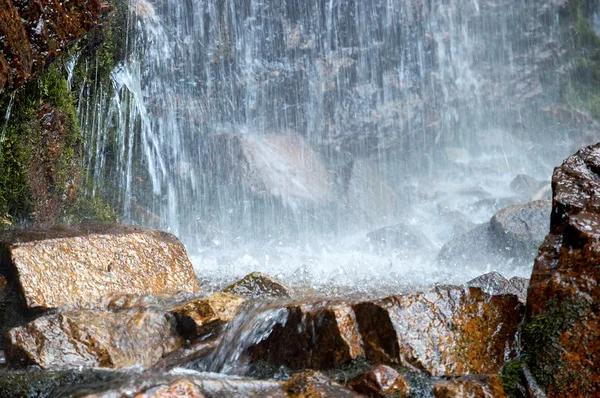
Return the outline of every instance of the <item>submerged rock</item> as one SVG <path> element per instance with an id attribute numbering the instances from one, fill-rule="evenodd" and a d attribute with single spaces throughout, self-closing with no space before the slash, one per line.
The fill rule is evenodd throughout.
<path id="1" fill-rule="evenodd" d="M 204 398 L 204 396 L 196 385 L 187 380 L 184 379 L 173 382 L 172 384 L 165 386 L 158 386 L 152 387 L 140 393 L 136 394 L 136 398 Z"/>
<path id="2" fill-rule="evenodd" d="M 459 376 L 476 373 L 495 373 L 499 371 L 506 360 L 515 355 L 517 344 L 515 336 L 519 324 L 524 314 L 524 307 L 514 295 L 491 296 L 476 288 L 439 287 L 431 291 L 403 296 L 396 296 L 377 301 L 360 303 L 353 306 L 361 336 L 363 340 L 367 359 L 379 363 L 395 363 L 415 369 L 425 371 L 434 376 Z"/>
<path id="3" fill-rule="evenodd" d="M 540 183 L 534 178 L 530 176 L 524 174 L 520 174 L 511 182 L 510 186 L 511 190 L 515 193 L 523 196 L 529 198 L 539 191 L 540 187 Z"/>
<path id="4" fill-rule="evenodd" d="M 50 309 L 68 306 L 82 306 L 91 305 L 114 293 L 167 295 L 182 291 L 195 292 L 199 290 L 198 282 L 184 247 L 176 237 L 164 232 L 129 226 L 80 225 L 67 227 L 56 227 L 45 230 L 28 230 L 7 232 L 0 235 L 1 248 L 3 253 L 0 271 L 7 279 L 16 279 L 29 309 Z"/>
<path id="5" fill-rule="evenodd" d="M 96 367 L 118 369 L 136 366 L 149 367 L 166 354 L 182 346 L 184 341 L 177 333 L 173 317 L 166 313 L 148 309 L 133 309 L 121 311 L 117 313 L 85 310 L 69 311 L 44 316 L 22 327 L 14 328 L 8 332 L 5 339 L 7 363 L 13 367 L 38 366 L 43 369 L 52 369 L 86 367 Z"/>
<path id="6" fill-rule="evenodd" d="M 404 378 L 397 371 L 390 367 L 385 365 L 376 365 L 365 372 L 360 374 L 352 379 L 348 384 L 350 388 L 359 393 L 364 394 L 370 397 L 381 398 L 391 397 L 391 396 L 400 398 L 409 396 L 410 392 L 410 387 Z"/>
<path id="7" fill-rule="evenodd" d="M 432 242 L 419 230 L 413 226 L 402 224 L 395 225 L 382 228 L 367 234 L 369 241 L 378 247 L 387 251 L 391 250 L 410 251 L 412 252 L 429 250 L 433 248 Z"/>
<path id="8" fill-rule="evenodd" d="M 290 298 L 293 294 L 292 289 L 284 285 L 272 277 L 266 274 L 258 272 L 253 272 L 242 279 L 230 285 L 223 290 L 226 293 L 231 293 L 250 298 Z"/>
<path id="9" fill-rule="evenodd" d="M 284 384 L 284 389 L 288 397 L 293 398 L 321 398 L 319 397 L 343 398 L 362 397 L 362 395 L 356 393 L 331 380 L 321 373 L 309 370 L 297 374 Z"/>
<path id="10" fill-rule="evenodd" d="M 282 325 L 276 325 L 269 337 L 250 349 L 252 362 L 263 361 L 276 366 L 284 365 L 292 369 L 304 369 L 308 368 L 320 370 L 333 369 L 354 359 L 364 357 L 364 352 L 354 313 L 351 307 L 344 303 L 314 303 L 296 304 L 285 307 L 288 313 L 286 322 Z"/>
<path id="11" fill-rule="evenodd" d="M 433 383 L 433 394 L 435 398 L 457 398 L 478 397 L 503 398 L 508 397 L 504 391 L 501 378 L 497 375 L 479 375 L 475 376 L 465 376 L 449 380 L 440 380 Z"/>
<path id="12" fill-rule="evenodd" d="M 239 309 L 247 300 L 240 296 L 227 293 L 218 293 L 208 297 L 195 299 L 181 306 L 175 308 L 171 310 L 178 322 L 179 327 L 187 338 L 195 340 L 204 336 L 210 333 L 233 319 L 237 313 Z"/>
<path id="13" fill-rule="evenodd" d="M 523 339 L 529 368 L 540 386 L 549 397 L 568 396 L 600 396 L 600 274 L 600 212 L 599 208 L 600 186 L 600 144 L 584 148 L 565 160 L 561 166 L 555 169 L 552 180 L 553 200 L 550 232 L 540 249 L 535 263 L 527 298 L 527 322 Z"/>

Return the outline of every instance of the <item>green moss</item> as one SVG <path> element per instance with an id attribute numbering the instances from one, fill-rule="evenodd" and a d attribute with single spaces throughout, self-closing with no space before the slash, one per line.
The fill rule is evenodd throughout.
<path id="1" fill-rule="evenodd" d="M 506 363 L 500 376 L 501 376 L 505 393 L 512 398 L 519 398 L 524 396 L 525 388 L 527 382 L 523 372 L 523 363 L 519 360 L 513 360 Z"/>
<path id="2" fill-rule="evenodd" d="M 116 213 L 108 203 L 99 196 L 89 197 L 79 196 L 77 200 L 66 209 L 66 213 L 61 221 L 66 224 L 93 223 L 112 224 L 117 222 L 118 220 Z"/>

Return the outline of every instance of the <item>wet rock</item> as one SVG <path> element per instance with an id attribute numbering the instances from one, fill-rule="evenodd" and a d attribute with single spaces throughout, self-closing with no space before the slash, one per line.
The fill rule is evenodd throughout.
<path id="1" fill-rule="evenodd" d="M 136 366 L 148 367 L 170 352 L 180 347 L 184 340 L 178 336 L 173 317 L 163 312 L 145 309 L 122 311 L 118 313 L 86 310 L 63 312 L 44 316 L 22 327 L 14 328 L 8 332 L 5 339 L 7 363 L 12 367 L 37 366 L 43 369 L 90 367 L 110 368 L 117 369 Z"/>
<path id="2" fill-rule="evenodd" d="M 204 398 L 205 396 L 200 392 L 199 388 L 188 380 L 183 379 L 175 382 L 170 385 L 166 386 L 153 387 L 143 392 L 136 394 L 135 398 Z"/>
<path id="3" fill-rule="evenodd" d="M 495 232 L 502 240 L 502 242 L 519 256 L 534 259 L 540 246 L 549 230 L 550 223 L 551 201 L 547 200 L 529 202 L 524 205 L 517 205 L 509 207 L 500 211 L 493 216 L 491 220 L 491 226 Z"/>
<path id="4" fill-rule="evenodd" d="M 396 296 L 377 301 L 360 303 L 353 306 L 361 335 L 363 340 L 367 359 L 379 363 L 395 363 L 415 369 L 425 371 L 434 376 L 459 376 L 475 373 L 495 373 L 499 371 L 506 360 L 517 353 L 515 335 L 524 313 L 524 307 L 514 295 L 491 296 L 476 288 L 439 287 L 431 291 L 403 296 Z"/>
<path id="5" fill-rule="evenodd" d="M 510 186 L 511 190 L 515 193 L 526 197 L 530 197 L 536 193 L 540 188 L 540 183 L 534 178 L 530 176 L 524 174 L 520 174 L 511 182 Z"/>
<path id="6" fill-rule="evenodd" d="M 208 334 L 232 320 L 235 316 L 240 308 L 247 300 L 240 296 L 227 293 L 218 293 L 208 297 L 195 299 L 181 306 L 175 308 L 170 311 L 175 315 L 179 326 L 185 336 L 191 340 L 195 340 Z"/>
<path id="7" fill-rule="evenodd" d="M 284 285 L 272 277 L 266 274 L 258 272 L 253 272 L 242 279 L 226 287 L 223 291 L 227 293 L 231 293 L 250 298 L 290 298 L 293 294 L 293 290 Z"/>
<path id="8" fill-rule="evenodd" d="M 364 394 L 370 397 L 382 398 L 389 397 L 408 397 L 410 392 L 410 388 L 405 380 L 397 371 L 390 367 L 385 365 L 377 365 L 352 379 L 348 384 L 350 388 L 359 393 Z"/>
<path id="9" fill-rule="evenodd" d="M 485 293 L 492 294 L 501 294 L 505 292 L 507 287 L 508 281 L 504 276 L 497 272 L 492 272 L 480 276 L 469 281 L 465 284 L 468 286 L 481 288 Z"/>
<path id="10" fill-rule="evenodd" d="M 598 304 L 600 300 L 600 215 L 599 205 L 600 189 L 600 143 L 583 149 L 565 160 L 561 166 L 555 169 L 552 180 L 553 198 L 550 232 L 540 249 L 535 262 L 527 297 L 527 322 L 523 339 L 529 368 L 539 385 L 550 397 L 567 396 L 600 396 L 600 308 Z"/>
<path id="11" fill-rule="evenodd" d="M 290 206 L 313 204 L 323 205 L 332 201 L 331 177 L 320 158 L 311 148 L 307 141 L 295 134 L 276 135 L 272 134 L 222 134 L 212 135 L 203 151 L 203 167 L 214 174 L 214 178 L 225 186 L 240 188 L 246 193 L 259 198 L 276 198 Z"/>
<path id="12" fill-rule="evenodd" d="M 297 304 L 286 307 L 288 313 L 286 321 L 283 325 L 276 325 L 269 337 L 250 349 L 250 357 L 253 362 L 262 361 L 275 366 L 283 365 L 293 369 L 304 369 L 308 368 L 320 370 L 333 369 L 354 359 L 365 357 L 361 337 L 358 330 L 354 313 L 349 305 L 342 303 L 311 303 Z"/>
<path id="13" fill-rule="evenodd" d="M 45 0 L 40 0 L 24 2 L 15 2 L 4 0 L 0 2 L 0 59 L 0 94 L 5 87 L 22 84 L 30 80 L 34 75 L 43 70 L 50 61 L 63 52 L 79 37 L 99 23 L 101 17 L 109 12 L 110 8 L 103 7 L 100 1 L 73 0 L 67 4 Z"/>
<path id="14" fill-rule="evenodd" d="M 369 233 L 367 234 L 368 240 L 379 248 L 386 250 L 415 251 L 421 251 L 431 249 L 433 246 L 432 242 L 418 229 L 415 227 L 403 224 L 397 224 L 397 225 L 385 227 Z"/>
<path id="15" fill-rule="evenodd" d="M 334 398 L 358 397 L 362 396 L 334 382 L 321 373 L 309 370 L 297 374 L 284 384 L 284 389 L 288 397 L 293 398 L 309 398 L 330 397 Z"/>
<path id="16" fill-rule="evenodd" d="M 479 268 L 500 268 L 498 266 L 529 267 L 536 255 L 537 250 L 549 228 L 550 208 L 550 201 L 536 201 L 521 205 L 515 205 L 504 209 L 495 214 L 489 223 L 482 224 L 470 231 L 453 239 L 442 247 L 438 255 L 438 263 L 445 265 L 467 268 L 475 266 Z"/>
<path id="17" fill-rule="evenodd" d="M 505 289 L 504 293 L 509 294 L 513 294 L 517 296 L 521 301 L 526 301 L 528 287 L 529 285 L 529 279 L 520 277 L 512 277 L 508 282 Z"/>
<path id="18" fill-rule="evenodd" d="M 198 282 L 184 247 L 175 236 L 164 232 L 126 226 L 80 225 L 68 227 L 55 227 L 45 230 L 34 230 L 12 231 L 0 235 L 0 240 L 3 253 L 0 272 L 8 278 L 17 280 L 28 309 L 49 309 L 67 306 L 84 306 L 95 303 L 114 293 L 167 295 L 183 291 L 194 292 L 199 290 Z"/>
<path id="19" fill-rule="evenodd" d="M 442 380 L 434 382 L 433 387 L 433 395 L 437 398 L 456 398 L 485 397 L 502 398 L 507 397 L 504 391 L 501 378 L 496 375 L 478 375 L 476 376 L 466 376 L 448 380 Z"/>

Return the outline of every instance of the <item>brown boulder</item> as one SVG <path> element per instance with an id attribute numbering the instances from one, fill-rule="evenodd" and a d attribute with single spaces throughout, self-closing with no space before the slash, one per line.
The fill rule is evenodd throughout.
<path id="1" fill-rule="evenodd" d="M 415 369 L 423 370 L 434 376 L 459 376 L 475 373 L 497 373 L 508 358 L 515 355 L 517 343 L 515 337 L 516 332 L 524 312 L 524 307 L 514 295 L 489 296 L 477 288 L 439 287 L 429 292 L 391 297 L 378 301 L 360 303 L 353 306 L 361 335 L 363 339 L 367 359 L 378 363 L 395 363 Z"/>
<path id="2" fill-rule="evenodd" d="M 223 290 L 226 293 L 231 293 L 251 298 L 290 298 L 293 294 L 291 289 L 270 276 L 259 272 L 253 272 L 242 279 L 230 285 Z"/>
<path id="3" fill-rule="evenodd" d="M 200 288 L 184 247 L 175 236 L 163 232 L 127 226 L 80 225 L 68 227 L 55 227 L 47 230 L 13 231 L 0 235 L 2 258 L 0 273 L 9 278 L 17 279 L 28 309 L 49 309 L 67 306 L 84 306 L 97 302 L 114 293 L 168 295 L 181 291 L 196 292 Z"/>
<path id="4" fill-rule="evenodd" d="M 507 397 L 504 391 L 501 378 L 497 375 L 478 375 L 476 376 L 466 376 L 448 380 L 442 380 L 434 382 L 433 387 L 433 395 L 437 398 L 503 398 Z"/>
<path id="5" fill-rule="evenodd" d="M 173 318 L 166 313 L 147 309 L 121 311 L 117 313 L 85 310 L 63 312 L 42 317 L 24 326 L 10 330 L 5 337 L 7 363 L 14 367 L 20 367 L 34 365 L 47 369 L 82 367 L 123 368 L 137 366 L 149 367 L 166 354 L 180 347 L 184 340 L 178 336 Z"/>
<path id="6" fill-rule="evenodd" d="M 567 396 L 579 397 L 600 396 L 600 265 L 600 154 L 600 144 L 585 148 L 564 161 L 562 165 L 555 169 L 552 181 L 553 193 L 553 204 L 550 233 L 539 250 L 528 291 L 527 304 L 527 323 L 524 336 L 524 342 L 529 368 L 540 386 L 550 397 Z"/>
<path id="7" fill-rule="evenodd" d="M 308 368 L 322 370 L 335 368 L 354 359 L 365 357 L 361 338 L 358 332 L 354 313 L 349 305 L 342 303 L 306 303 L 293 305 L 286 307 L 288 313 L 286 322 L 275 326 L 269 337 L 250 349 L 250 356 L 252 361 L 263 361 L 276 366 L 284 365 L 292 369 L 304 369 Z"/>
<path id="8" fill-rule="evenodd" d="M 404 397 L 408 397 L 410 393 L 410 388 L 404 378 L 397 371 L 390 367 L 385 365 L 376 365 L 364 372 L 353 378 L 348 384 L 350 388 L 359 393 L 372 397 L 378 398 L 395 397 L 399 398 Z"/>
<path id="9" fill-rule="evenodd" d="M 136 394 L 134 398 L 204 398 L 204 395 L 200 391 L 196 385 L 187 380 L 183 379 L 175 382 L 170 385 L 151 388 L 144 392 Z"/>
<path id="10" fill-rule="evenodd" d="M 284 389 L 289 398 L 339 398 L 363 397 L 361 395 L 353 392 L 338 384 L 331 380 L 321 373 L 309 370 L 297 374 L 284 384 Z"/>
<path id="11" fill-rule="evenodd" d="M 175 316 L 182 331 L 186 337 L 195 340 L 208 334 L 217 328 L 232 320 L 236 315 L 238 310 L 247 300 L 243 297 L 227 293 L 218 293 L 208 297 L 196 299 L 173 309 L 171 311 Z"/>

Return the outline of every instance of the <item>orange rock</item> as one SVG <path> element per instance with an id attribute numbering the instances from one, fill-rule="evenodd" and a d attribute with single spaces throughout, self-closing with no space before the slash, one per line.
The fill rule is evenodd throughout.
<path id="1" fill-rule="evenodd" d="M 516 332 L 524 313 L 524 307 L 514 295 L 491 296 L 482 292 L 480 288 L 439 287 L 429 292 L 393 297 L 378 301 L 360 303 L 353 306 L 361 335 L 363 339 L 367 359 L 377 363 L 397 363 L 414 369 L 423 370 L 434 376 L 459 376 L 475 373 L 498 373 L 505 361 L 516 354 Z"/>
<path id="2" fill-rule="evenodd" d="M 528 291 L 527 304 L 527 323 L 523 338 L 529 367 L 537 382 L 549 397 L 583 397 L 600 396 L 600 267 L 600 144 L 583 149 L 563 162 L 561 166 L 555 169 L 552 181 L 553 193 L 553 204 L 550 233 L 539 250 Z"/>
<path id="3" fill-rule="evenodd" d="M 353 392 L 334 382 L 319 372 L 309 370 L 297 374 L 284 384 L 284 389 L 289 398 L 344 398 L 361 397 L 363 396 Z"/>
<path id="4" fill-rule="evenodd" d="M 232 293 L 252 298 L 290 298 L 293 294 L 291 289 L 270 276 L 259 272 L 253 272 L 242 279 L 228 286 L 223 291 L 227 293 Z"/>
<path id="5" fill-rule="evenodd" d="M 135 395 L 136 398 L 204 398 L 204 395 L 200 391 L 196 385 L 187 380 L 183 379 L 173 383 L 168 386 L 162 386 L 158 388 L 154 388 L 149 391 Z"/>
<path id="6" fill-rule="evenodd" d="M 437 398 L 503 398 L 507 397 L 504 391 L 501 378 L 497 375 L 479 375 L 477 376 L 466 376 L 450 380 L 442 380 L 434 382 L 433 387 L 433 395 Z"/>
<path id="7" fill-rule="evenodd" d="M 176 237 L 164 232 L 135 227 L 121 226 L 82 225 L 69 227 L 55 227 L 47 230 L 13 231 L 0 235 L 0 246 L 6 252 L 11 264 L 4 264 L 4 274 L 16 275 L 28 309 L 49 309 L 67 306 L 85 306 L 100 302 L 103 298 L 116 293 L 166 295 L 182 291 L 195 292 L 199 290 L 198 282 L 184 247 Z"/>
<path id="8" fill-rule="evenodd" d="M 364 351 L 362 345 L 362 340 L 359 334 L 354 313 L 349 305 L 342 303 L 326 303 L 309 303 L 292 305 L 287 307 L 288 314 L 286 323 L 282 325 L 277 325 L 268 338 L 250 349 L 251 357 L 253 361 L 261 360 L 277 366 L 284 365 L 294 369 L 331 369 L 355 359 L 364 357 Z"/>
<path id="9" fill-rule="evenodd" d="M 351 380 L 348 384 L 350 388 L 359 393 L 364 394 L 370 397 L 380 398 L 384 398 L 392 396 L 400 398 L 409 396 L 410 392 L 410 388 L 404 378 L 397 371 L 390 367 L 385 365 L 376 365 L 365 372 L 360 374 Z"/>

